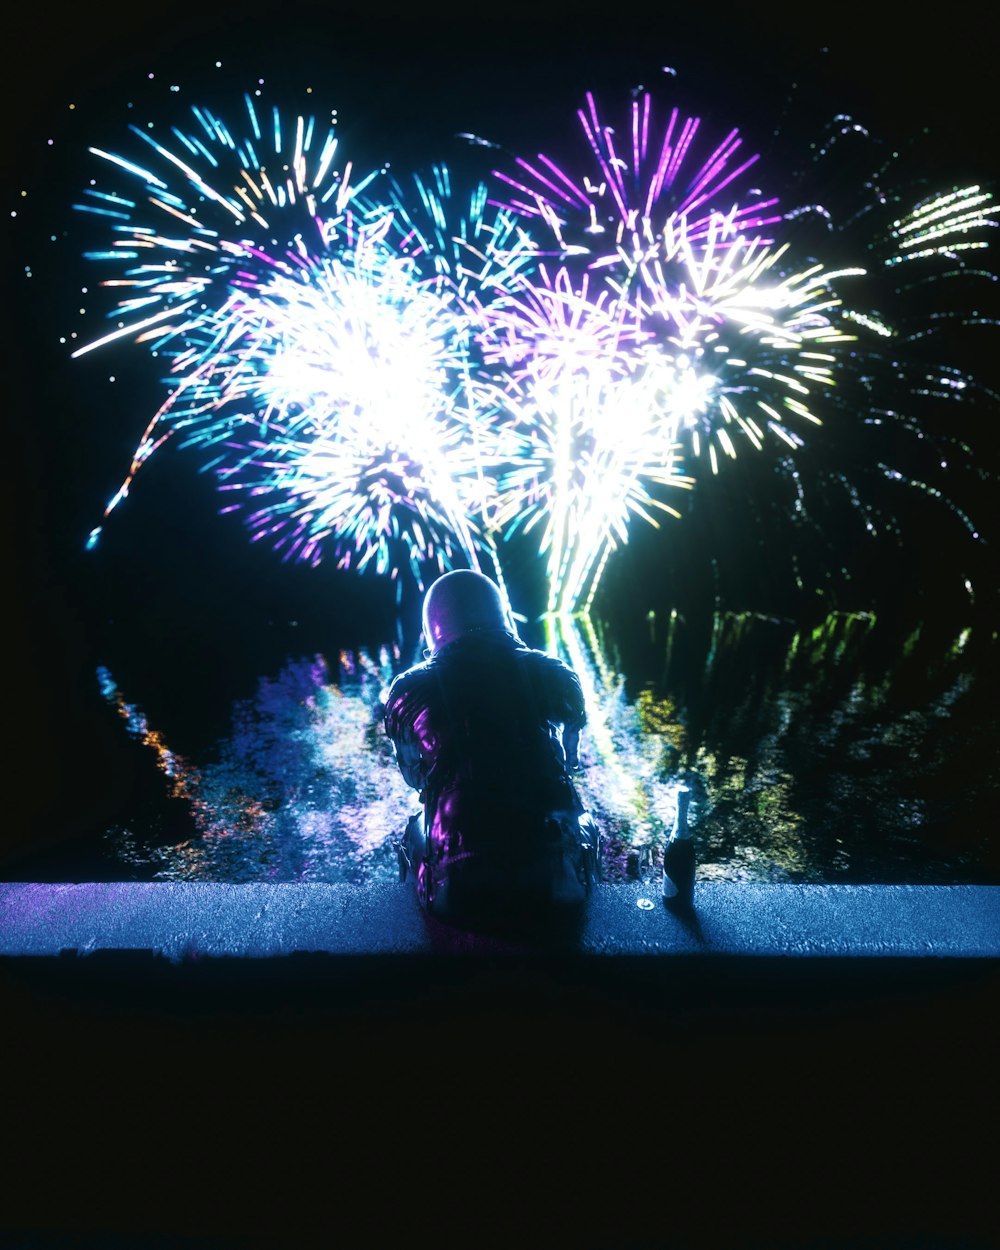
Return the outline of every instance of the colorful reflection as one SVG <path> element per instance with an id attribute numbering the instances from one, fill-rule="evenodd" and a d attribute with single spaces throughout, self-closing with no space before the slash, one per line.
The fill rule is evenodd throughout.
<path id="1" fill-rule="evenodd" d="M 107 669 L 98 671 L 103 695 L 119 710 L 129 733 L 151 749 L 169 781 L 168 796 L 187 800 L 197 836 L 151 846 L 136 828 L 118 828 L 109 833 L 119 856 L 134 867 L 145 868 L 154 879 L 243 881 L 274 880 L 358 882 L 397 871 L 391 836 L 417 804 L 399 776 L 381 726 L 381 693 L 399 659 L 387 646 L 373 656 L 365 652 L 342 652 L 332 661 L 320 655 L 287 661 L 275 678 L 261 678 L 255 697 L 234 706 L 231 735 L 217 744 L 213 757 L 198 765 L 169 751 L 140 708 L 126 701 Z"/>
<path id="2" fill-rule="evenodd" d="M 657 877 L 681 784 L 691 789 L 690 823 L 697 842 L 700 880 L 768 881 L 991 882 L 997 859 L 986 832 L 1000 774 L 995 755 L 998 709 L 974 674 L 990 671 L 996 638 L 967 629 L 946 635 L 919 627 L 904 638 L 889 637 L 872 615 L 831 615 L 811 631 L 752 614 L 719 616 L 699 630 L 674 614 L 665 622 L 647 618 L 645 660 L 623 659 L 603 628 L 586 619 L 550 617 L 538 642 L 573 665 L 584 687 L 590 722 L 581 746 L 580 791 L 605 833 L 604 878 L 609 882 Z M 233 880 L 364 881 L 396 878 L 395 838 L 418 801 L 399 776 L 381 721 L 382 699 L 392 676 L 417 658 L 395 645 L 285 660 L 273 677 L 261 678 L 255 696 L 234 705 L 229 733 L 204 760 L 192 761 L 171 750 L 140 707 L 127 701 L 108 669 L 98 670 L 101 694 L 120 714 L 129 735 L 150 749 L 165 782 L 164 798 L 184 803 L 194 834 L 173 842 L 156 812 L 107 832 L 118 858 L 142 879 Z"/>

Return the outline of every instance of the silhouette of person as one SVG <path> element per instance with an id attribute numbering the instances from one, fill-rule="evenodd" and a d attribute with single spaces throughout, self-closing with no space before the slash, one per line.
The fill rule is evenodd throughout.
<path id="1" fill-rule="evenodd" d="M 600 833 L 581 801 L 571 775 L 579 766 L 579 737 L 587 721 L 582 690 L 576 674 L 558 658 L 523 644 L 496 583 L 478 572 L 459 570 L 444 574 L 429 587 L 422 609 L 426 659 L 397 676 L 389 688 L 383 720 L 404 780 L 421 795 L 422 810 L 411 817 L 398 847 L 401 880 L 414 877 L 419 901 L 430 913 L 448 919 L 471 915 L 503 914 L 511 909 L 583 903 L 599 873 Z"/>

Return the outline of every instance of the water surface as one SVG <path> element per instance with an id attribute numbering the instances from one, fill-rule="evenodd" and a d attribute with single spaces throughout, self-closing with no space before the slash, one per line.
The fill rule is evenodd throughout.
<path id="1" fill-rule="evenodd" d="M 653 875 L 674 817 L 677 786 L 688 785 L 702 880 L 1000 884 L 1000 865 L 990 826 L 998 792 L 995 636 L 981 628 L 914 625 L 902 632 L 864 614 L 833 614 L 809 629 L 764 616 L 723 614 L 696 625 L 675 614 L 644 618 L 623 631 L 586 619 L 524 626 L 525 641 L 556 652 L 576 669 L 584 686 L 589 713 L 578 786 L 607 836 L 604 875 L 610 881 Z M 92 675 L 96 714 L 112 720 L 143 779 L 130 802 L 89 840 L 93 879 L 252 881 L 364 881 L 396 877 L 394 838 L 418 803 L 399 775 L 381 725 L 381 701 L 392 677 L 419 657 L 419 639 L 407 643 L 399 636 L 363 647 L 326 651 L 289 649 L 287 635 L 255 655 L 258 671 L 244 673 L 244 692 L 212 720 L 189 672 L 182 708 L 164 698 L 163 657 L 143 657 L 111 642 Z"/>

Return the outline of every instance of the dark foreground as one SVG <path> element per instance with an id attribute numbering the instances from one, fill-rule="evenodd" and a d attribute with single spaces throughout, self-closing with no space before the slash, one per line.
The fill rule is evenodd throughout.
<path id="1" fill-rule="evenodd" d="M 990 957 L 586 953 L 563 947 L 504 949 L 458 939 L 451 947 L 418 953 L 165 957 L 147 950 L 107 949 L 48 958 L 8 955 L 1 965 L 5 1067 L 2 1247 L 145 1248 L 480 1246 L 792 1250 L 981 1250 L 996 1246 L 996 1034 L 1000 961 Z"/>

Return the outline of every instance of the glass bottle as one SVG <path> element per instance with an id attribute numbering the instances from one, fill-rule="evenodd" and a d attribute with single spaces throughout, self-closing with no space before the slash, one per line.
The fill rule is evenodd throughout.
<path id="1" fill-rule="evenodd" d="M 677 809 L 673 827 L 664 851 L 662 892 L 665 902 L 672 906 L 688 910 L 693 909 L 693 895 L 696 861 L 693 841 L 688 824 L 688 811 L 691 794 L 690 790 L 682 787 L 677 791 Z"/>

